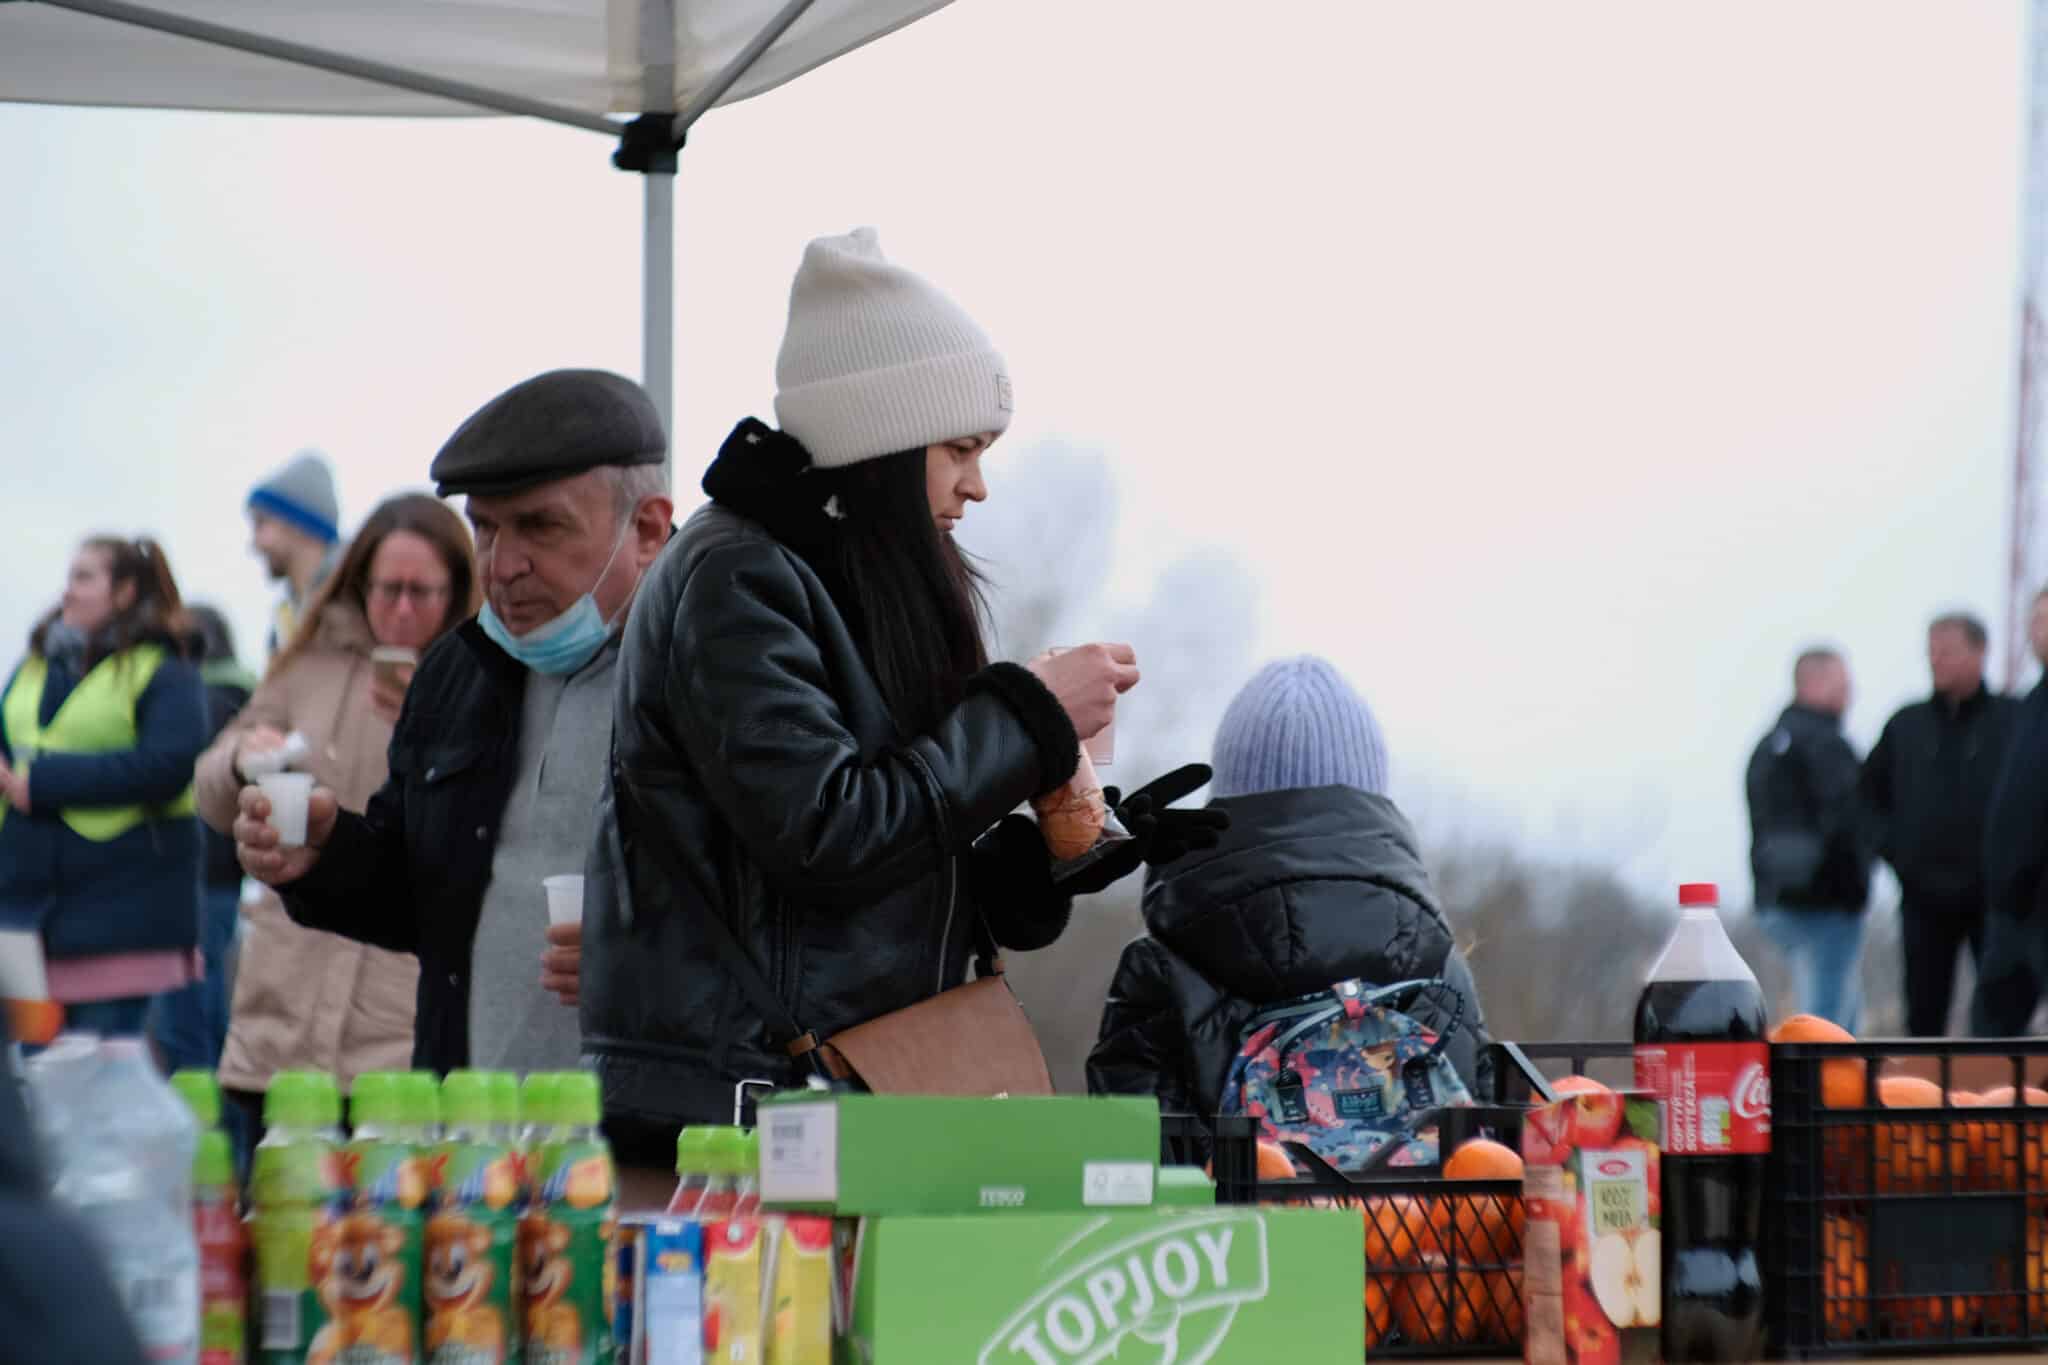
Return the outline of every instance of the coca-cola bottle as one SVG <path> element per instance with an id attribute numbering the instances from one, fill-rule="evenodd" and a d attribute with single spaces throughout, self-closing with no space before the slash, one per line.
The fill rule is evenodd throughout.
<path id="1" fill-rule="evenodd" d="M 1635 1015 L 1635 1084 L 1659 1099 L 1662 1119 L 1661 1204 L 1662 1354 L 1665 1361 L 1755 1361 L 1763 1358 L 1763 1284 L 1759 1264 L 1766 1160 L 1770 1143 L 1769 1057 L 1765 1003 L 1758 982 L 1720 925 L 1716 887 L 1695 883 L 1680 887 L 1681 921 L 1648 975 Z"/>

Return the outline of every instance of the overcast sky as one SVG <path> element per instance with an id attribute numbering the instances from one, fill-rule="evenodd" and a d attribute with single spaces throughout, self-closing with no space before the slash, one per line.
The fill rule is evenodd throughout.
<path id="1" fill-rule="evenodd" d="M 1139 0 L 969 0 L 698 128 L 678 179 L 678 482 L 687 492 L 734 419 L 769 410 L 789 277 L 807 237 L 871 222 L 891 254 L 942 282 L 987 324 L 1016 371 L 1019 417 L 990 467 L 995 485 L 1033 477 L 1027 448 L 1048 437 L 1106 449 L 1119 472 L 1119 581 L 1140 597 L 1150 564 L 1203 543 L 1229 549 L 1257 576 L 1267 610 L 1260 653 L 1320 649 L 1345 666 L 1382 716 L 1403 794 L 1432 818 L 1514 833 L 1533 850 L 1618 861 L 1641 886 L 1711 876 L 1748 895 L 1740 774 L 1749 747 L 1785 699 L 1792 652 L 1817 637 L 1848 650 L 1859 687 L 1850 729 L 1866 747 L 1892 709 L 1926 690 L 1922 624 L 1951 604 L 2001 611 L 2011 424 L 2025 39 L 2018 0 L 1536 5 L 1308 3 L 1222 8 Z M 239 511 L 249 485 L 304 444 L 335 457 L 350 525 L 383 493 L 422 482 L 432 453 L 463 416 L 500 388 L 545 367 L 639 368 L 639 184 L 611 167 L 603 138 L 519 122 L 387 123 L 0 106 L 0 446 L 9 492 L 0 556 L 0 641 L 17 641 L 58 592 L 69 548 L 90 529 L 158 532 L 190 596 L 226 603 L 254 660 L 268 599 Z"/>

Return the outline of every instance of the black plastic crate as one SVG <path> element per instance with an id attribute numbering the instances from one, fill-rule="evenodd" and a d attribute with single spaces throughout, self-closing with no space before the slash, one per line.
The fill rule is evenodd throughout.
<path id="1" fill-rule="evenodd" d="M 1161 1165 L 1205 1167 L 1213 1160 L 1212 1174 L 1218 1204 L 1248 1204 L 1254 1202 L 1256 1191 L 1256 1142 L 1259 1124 L 1255 1118 L 1243 1116 L 1205 1118 L 1191 1115 L 1161 1114 Z"/>
<path id="2" fill-rule="evenodd" d="M 1587 1075 L 1618 1091 L 1633 1087 L 1633 1044 L 1629 1042 L 1566 1042 L 1538 1043 L 1495 1042 L 1485 1049 L 1491 1073 L 1492 1093 L 1485 1099 L 1492 1104 L 1529 1104 L 1541 1102 L 1545 1095 L 1537 1086 L 1538 1078 L 1554 1080 L 1565 1074 Z"/>
<path id="3" fill-rule="evenodd" d="M 1361 1216 L 1367 1267 L 1365 1298 L 1368 1350 L 1373 1357 L 1495 1356 L 1520 1353 L 1522 1339 L 1521 1246 L 1524 1218 L 1520 1181 L 1444 1179 L 1439 1167 L 1388 1167 L 1391 1144 L 1369 1170 L 1338 1172 L 1297 1146 L 1288 1150 L 1306 1174 L 1292 1180 L 1251 1182 L 1248 1202 L 1357 1210 Z M 1219 1202 L 1226 1202 L 1225 1164 L 1236 1147 L 1248 1171 L 1256 1172 L 1256 1120 L 1162 1118 L 1162 1146 L 1166 1157 L 1195 1150 L 1208 1125 L 1219 1125 L 1214 1142 Z M 1523 1109 L 1508 1105 L 1437 1110 L 1422 1123 L 1437 1125 L 1440 1153 L 1449 1154 L 1470 1137 L 1490 1137 L 1518 1152 Z"/>
<path id="4" fill-rule="evenodd" d="M 2029 1105 L 2023 1083 L 2048 1069 L 2048 1039 L 1980 1041 L 1939 1040 L 1777 1044 L 1772 1050 L 1772 1145 L 1766 1185 L 1767 1316 L 1773 1349 L 1790 1356 L 1849 1356 L 2048 1345 L 2048 1092 Z M 2016 1102 L 1996 1107 L 1956 1105 L 1948 1098 L 1964 1086 L 2012 1085 Z"/>

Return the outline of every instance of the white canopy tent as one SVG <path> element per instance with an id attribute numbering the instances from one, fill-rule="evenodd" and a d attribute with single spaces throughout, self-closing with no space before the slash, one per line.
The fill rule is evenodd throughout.
<path id="1" fill-rule="evenodd" d="M 943 7 L 950 0 L 148 0 L 0 0 L 0 101 L 221 111 L 366 116 L 462 116 L 494 113 L 533 117 L 617 138 L 613 162 L 644 180 L 643 380 L 673 430 L 673 175 L 686 134 L 709 108 L 758 95 Z"/>

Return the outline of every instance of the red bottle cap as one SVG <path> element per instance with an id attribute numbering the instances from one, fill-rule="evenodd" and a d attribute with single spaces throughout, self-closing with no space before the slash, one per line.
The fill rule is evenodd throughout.
<path id="1" fill-rule="evenodd" d="M 1717 885 L 1710 883 L 1682 884 L 1679 888 L 1679 903 L 1681 907 L 1710 907 L 1717 908 L 1719 903 Z"/>

